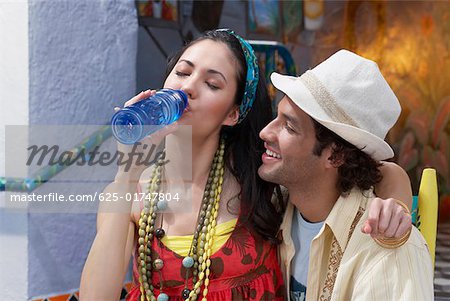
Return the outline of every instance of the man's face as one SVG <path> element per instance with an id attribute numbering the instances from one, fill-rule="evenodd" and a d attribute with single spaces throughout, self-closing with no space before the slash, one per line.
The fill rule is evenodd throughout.
<path id="1" fill-rule="evenodd" d="M 316 140 L 314 125 L 312 119 L 296 105 L 292 101 L 289 97 L 284 96 L 279 104 L 277 118 L 270 123 L 261 131 L 260 136 L 265 143 L 266 151 L 262 157 L 263 164 L 258 171 L 261 178 L 267 181 L 279 184 L 289 188 L 293 185 L 314 185 L 314 180 L 320 179 L 321 174 L 325 171 L 323 165 L 327 152 L 322 152 L 321 156 L 314 155 L 313 151 Z"/>

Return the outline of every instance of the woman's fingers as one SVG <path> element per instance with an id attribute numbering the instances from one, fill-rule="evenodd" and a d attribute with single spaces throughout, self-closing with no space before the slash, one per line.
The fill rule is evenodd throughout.
<path id="1" fill-rule="evenodd" d="M 175 123 L 170 124 L 155 132 L 141 140 L 142 144 L 146 144 L 150 145 L 153 144 L 157 146 L 159 145 L 166 136 L 176 131 L 179 127 L 177 122 L 173 122 Z"/>
<path id="2" fill-rule="evenodd" d="M 404 213 L 404 209 L 400 207 L 401 208 L 397 208 L 392 212 L 390 221 L 388 226 L 384 233 L 384 236 L 389 238 L 394 237 L 400 224 L 400 222 L 403 217 Z"/>
<path id="3" fill-rule="evenodd" d="M 157 90 L 153 90 L 149 89 L 145 91 L 143 91 L 141 92 L 129 100 L 125 102 L 124 107 L 125 107 L 129 106 L 133 104 L 149 97 L 155 94 Z"/>
<path id="4" fill-rule="evenodd" d="M 393 199 L 383 199 L 377 198 L 380 203 L 381 201 L 382 207 L 381 211 L 380 213 L 378 225 L 378 229 L 374 229 L 377 233 L 374 234 L 379 234 L 384 235 L 384 233 L 388 230 L 390 222 L 394 212 L 394 208 L 395 202 Z"/>
<path id="5" fill-rule="evenodd" d="M 397 229 L 395 233 L 395 238 L 400 238 L 404 236 L 410 230 L 412 226 L 412 220 L 411 215 L 404 211 L 401 219 L 400 224 Z"/>
<path id="6" fill-rule="evenodd" d="M 367 234 L 373 234 L 377 232 L 378 232 L 378 226 L 380 213 L 382 209 L 382 204 L 377 197 L 370 204 L 368 217 L 364 224 L 362 231 Z"/>
<path id="7" fill-rule="evenodd" d="M 411 216 L 406 212 L 404 208 L 391 198 L 387 199 L 376 198 L 370 203 L 368 218 L 364 223 L 361 230 L 363 233 L 370 234 L 373 236 L 378 236 L 400 238 L 411 229 Z"/>

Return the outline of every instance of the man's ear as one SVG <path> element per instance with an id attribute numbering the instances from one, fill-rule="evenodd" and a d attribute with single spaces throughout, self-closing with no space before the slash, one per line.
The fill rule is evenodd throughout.
<path id="1" fill-rule="evenodd" d="M 336 146 L 333 142 L 332 144 L 326 147 L 323 151 L 323 155 L 327 158 L 326 163 L 325 162 L 327 168 L 338 168 L 343 164 L 345 160 L 344 155 L 342 152 L 337 151 Z"/>
<path id="2" fill-rule="evenodd" d="M 226 117 L 223 123 L 223 125 L 232 126 L 236 125 L 238 121 L 239 117 L 239 106 L 235 105 L 233 107 Z"/>

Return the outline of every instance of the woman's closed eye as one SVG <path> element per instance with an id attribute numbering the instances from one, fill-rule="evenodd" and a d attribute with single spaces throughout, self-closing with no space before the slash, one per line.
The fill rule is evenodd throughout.
<path id="1" fill-rule="evenodd" d="M 210 82 L 206 82 L 207 86 L 212 90 L 216 90 L 220 89 L 218 85 L 217 87 L 217 85 Z"/>
<path id="2" fill-rule="evenodd" d="M 189 73 L 180 71 L 175 71 L 176 76 L 183 77 L 189 76 Z"/>

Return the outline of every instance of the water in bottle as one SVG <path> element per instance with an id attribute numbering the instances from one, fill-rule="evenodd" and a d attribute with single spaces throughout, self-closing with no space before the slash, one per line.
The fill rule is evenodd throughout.
<path id="1" fill-rule="evenodd" d="M 188 98 L 186 94 L 180 90 L 163 89 L 158 91 L 152 96 L 122 109 L 114 114 L 111 121 L 112 130 L 113 134 L 118 141 L 124 144 L 133 144 L 139 141 L 145 137 L 167 125 L 172 123 L 179 119 L 184 111 L 188 103 Z"/>

